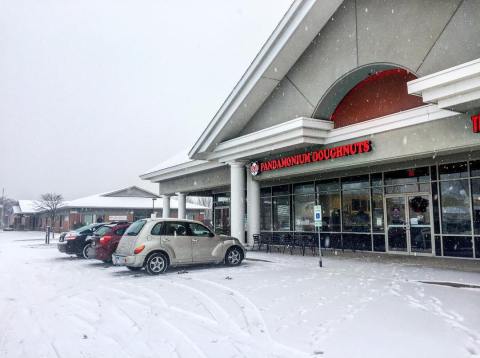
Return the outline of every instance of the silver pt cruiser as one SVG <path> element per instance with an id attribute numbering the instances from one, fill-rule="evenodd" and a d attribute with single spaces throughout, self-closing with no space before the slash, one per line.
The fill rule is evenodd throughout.
<path id="1" fill-rule="evenodd" d="M 169 266 L 179 266 L 202 263 L 224 263 L 232 266 L 240 264 L 245 257 L 245 249 L 238 239 L 232 237 L 216 235 L 201 223 L 193 220 L 171 219 L 143 219 L 135 222 L 127 229 L 120 241 L 116 250 L 112 257 L 113 265 L 125 266 L 131 270 L 139 270 L 144 267 L 149 274 L 156 275 L 165 272 Z"/>

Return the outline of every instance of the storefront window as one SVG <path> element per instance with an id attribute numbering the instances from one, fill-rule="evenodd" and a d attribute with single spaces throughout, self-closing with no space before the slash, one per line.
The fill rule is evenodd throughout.
<path id="1" fill-rule="evenodd" d="M 368 175 L 363 175 L 365 176 L 359 176 L 342 178 L 342 190 L 346 191 L 347 190 L 355 190 L 369 187 L 369 180 Z"/>
<path id="2" fill-rule="evenodd" d="M 459 163 L 453 163 L 449 164 L 439 165 L 439 168 L 440 180 L 465 178 L 468 176 L 467 167 L 467 163 L 465 162 L 461 162 Z"/>
<path id="3" fill-rule="evenodd" d="M 373 232 L 384 232 L 384 223 L 383 200 L 383 188 L 373 188 L 372 191 L 372 208 Z"/>
<path id="4" fill-rule="evenodd" d="M 322 208 L 322 231 L 331 232 L 340 232 L 340 192 L 338 191 L 336 192 L 318 193 L 318 203 Z"/>
<path id="5" fill-rule="evenodd" d="M 215 233 L 220 234 L 229 235 L 230 233 L 230 211 L 229 207 L 218 207 L 214 209 L 214 229 Z"/>
<path id="6" fill-rule="evenodd" d="M 315 203 L 315 198 L 314 194 L 309 194 L 305 195 L 294 195 L 294 215 L 295 231 L 314 231 L 314 215 L 313 211 Z"/>
<path id="7" fill-rule="evenodd" d="M 282 186 L 278 186 L 272 187 L 272 194 L 273 196 L 282 195 L 286 195 L 290 194 L 290 185 L 280 185 Z"/>
<path id="8" fill-rule="evenodd" d="M 222 194 L 218 194 L 214 195 L 213 204 L 214 207 L 221 206 L 229 206 L 230 204 L 230 193 L 220 193 Z"/>
<path id="9" fill-rule="evenodd" d="M 370 206 L 369 189 L 362 189 L 361 190 L 347 191 L 343 191 L 343 210 L 342 208 L 343 231 L 348 232 L 370 232 Z"/>
<path id="10" fill-rule="evenodd" d="M 318 182 L 317 183 L 317 192 L 323 192 L 336 191 L 340 190 L 340 186 L 339 179 L 335 179 L 331 180 L 326 180 Z"/>
<path id="11" fill-rule="evenodd" d="M 429 184 L 426 183 L 430 181 L 429 168 L 427 167 L 422 167 L 420 168 L 413 168 L 388 172 L 384 172 L 385 188 L 386 194 L 409 193 L 418 192 L 429 192 L 430 190 Z"/>
<path id="12" fill-rule="evenodd" d="M 270 231 L 272 228 L 272 201 L 271 197 L 261 197 L 260 200 L 260 230 L 265 231 Z"/>
<path id="13" fill-rule="evenodd" d="M 453 180 L 449 181 L 440 182 L 441 198 L 442 230 L 443 234 L 470 234 L 471 232 L 470 197 L 470 193 L 467 180 Z"/>
<path id="14" fill-rule="evenodd" d="M 471 236 L 443 236 L 443 248 L 444 256 L 461 257 L 473 257 L 473 248 L 472 246 L 473 240 Z"/>
<path id="15" fill-rule="evenodd" d="M 383 173 L 373 173 L 375 174 L 371 174 L 371 185 L 374 186 L 381 186 L 383 185 L 382 174 Z"/>
<path id="16" fill-rule="evenodd" d="M 480 233 L 480 179 L 472 179 L 471 182 L 472 188 L 473 210 L 473 217 L 474 231 L 475 235 L 479 235 Z"/>
<path id="17" fill-rule="evenodd" d="M 310 183 L 306 183 L 298 184 L 294 185 L 294 194 L 314 194 L 315 190 L 314 189 L 314 183 L 312 182 Z"/>
<path id="18" fill-rule="evenodd" d="M 470 167 L 471 175 L 472 177 L 476 177 L 480 176 L 480 160 L 476 160 L 478 161 L 474 161 L 470 162 Z"/>
<path id="19" fill-rule="evenodd" d="M 260 189 L 260 196 L 271 196 L 271 187 L 265 187 Z"/>
<path id="20" fill-rule="evenodd" d="M 273 231 L 290 231 L 290 200 L 289 196 L 281 196 L 273 198 Z"/>

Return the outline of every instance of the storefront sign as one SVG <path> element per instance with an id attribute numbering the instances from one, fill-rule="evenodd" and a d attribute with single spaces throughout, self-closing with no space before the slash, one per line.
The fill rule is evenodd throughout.
<path id="1" fill-rule="evenodd" d="M 479 133 L 480 131 L 480 114 L 476 114 L 478 115 L 473 115 L 471 116 L 472 126 L 473 127 L 472 129 L 474 133 Z"/>
<path id="2" fill-rule="evenodd" d="M 344 145 L 331 148 L 321 149 L 309 152 L 289 156 L 278 159 L 274 159 L 264 162 L 253 162 L 250 166 L 250 171 L 253 176 L 255 176 L 262 172 L 271 171 L 289 167 L 307 164 L 321 161 L 328 160 L 370 152 L 372 148 L 371 141 L 366 140 L 364 141 L 357 142 L 350 144 Z"/>

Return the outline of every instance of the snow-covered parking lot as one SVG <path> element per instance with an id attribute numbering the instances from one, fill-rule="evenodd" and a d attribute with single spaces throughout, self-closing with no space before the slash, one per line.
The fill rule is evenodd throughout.
<path id="1" fill-rule="evenodd" d="M 241 267 L 205 266 L 170 270 L 167 274 L 153 277 L 92 261 L 87 261 L 60 254 L 53 243 L 49 247 L 40 242 L 41 233 L 23 232 L 0 232 L 0 357 L 280 357 L 471 357 L 480 355 L 480 289 L 427 284 L 418 281 L 445 281 L 480 285 L 480 273 L 437 269 L 399 263 L 351 258 L 328 257 L 324 259 L 325 268 L 318 268 L 317 258 L 252 252 Z"/>

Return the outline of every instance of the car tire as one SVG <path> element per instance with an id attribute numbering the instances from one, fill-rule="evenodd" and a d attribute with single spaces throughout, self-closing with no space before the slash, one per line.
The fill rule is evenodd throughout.
<path id="1" fill-rule="evenodd" d="M 138 271 L 142 269 L 142 267 L 138 267 L 126 266 L 130 271 Z"/>
<path id="2" fill-rule="evenodd" d="M 145 268 L 148 274 L 152 275 L 156 275 L 164 273 L 167 270 L 168 266 L 168 260 L 166 256 L 162 253 L 155 253 L 150 256 L 149 256 L 145 265 Z"/>
<path id="3" fill-rule="evenodd" d="M 112 259 L 107 259 L 105 260 L 101 260 L 106 264 L 111 264 L 112 263 Z"/>
<path id="4" fill-rule="evenodd" d="M 83 247 L 82 253 L 82 257 L 85 259 L 89 259 L 94 257 L 92 256 L 91 258 L 89 255 L 89 251 L 90 253 L 93 249 L 94 250 L 90 242 Z"/>
<path id="5" fill-rule="evenodd" d="M 237 247 L 233 247 L 229 249 L 228 249 L 225 256 L 225 264 L 228 266 L 236 266 L 240 265 L 243 259 L 243 253 L 241 249 Z"/>

